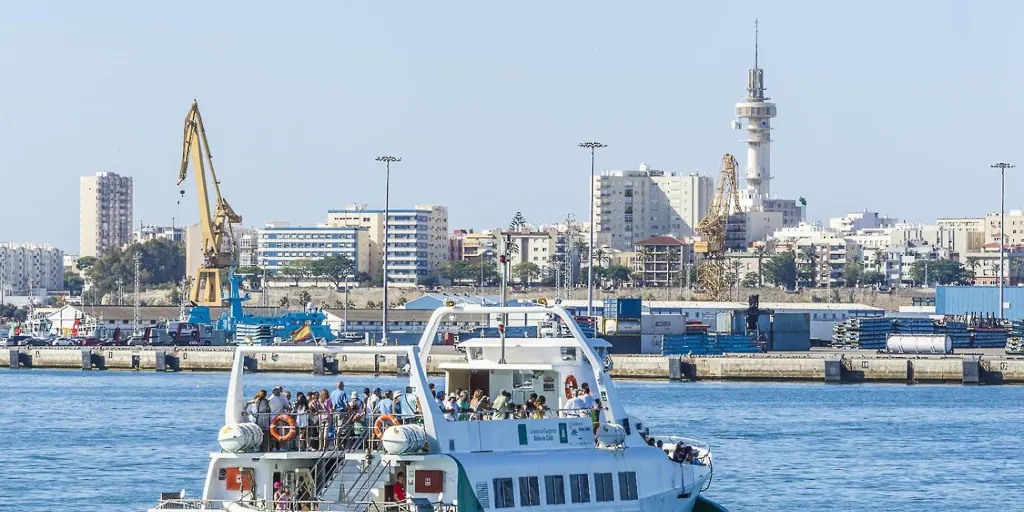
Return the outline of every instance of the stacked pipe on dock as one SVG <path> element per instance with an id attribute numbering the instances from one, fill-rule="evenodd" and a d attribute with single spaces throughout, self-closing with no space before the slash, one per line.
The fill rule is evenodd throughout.
<path id="1" fill-rule="evenodd" d="M 928 318 L 886 317 L 871 317 L 867 318 L 851 318 L 834 326 L 832 346 L 836 348 L 846 348 L 876 350 L 885 349 L 887 339 L 891 334 L 925 335 L 937 334 L 950 336 L 954 349 L 977 348 L 999 348 L 1005 346 L 1010 331 L 1006 327 L 990 324 L 980 324 L 972 325 L 958 319 L 948 318 L 937 320 Z"/>
<path id="2" fill-rule="evenodd" d="M 689 332 L 681 334 L 664 335 L 662 355 L 692 355 L 696 356 L 711 355 L 722 355 L 726 353 L 758 353 L 762 350 L 754 341 L 752 336 L 741 334 L 697 332 Z"/>

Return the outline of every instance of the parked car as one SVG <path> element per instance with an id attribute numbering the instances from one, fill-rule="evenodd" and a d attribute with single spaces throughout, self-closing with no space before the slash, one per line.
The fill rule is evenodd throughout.
<path id="1" fill-rule="evenodd" d="M 59 337 L 52 340 L 51 344 L 54 346 L 73 346 L 77 345 L 76 340 L 69 338 Z"/>
<path id="2" fill-rule="evenodd" d="M 98 338 L 91 337 L 89 338 L 82 338 L 80 341 L 80 346 L 101 346 L 104 341 Z"/>
<path id="3" fill-rule="evenodd" d="M 135 346 L 146 345 L 150 344 L 148 340 L 141 336 L 133 336 L 124 341 L 126 346 Z"/>
<path id="4" fill-rule="evenodd" d="M 26 346 L 28 340 L 32 337 L 24 335 L 15 335 L 9 337 L 6 341 L 5 346 Z"/>
<path id="5" fill-rule="evenodd" d="M 51 346 L 50 340 L 45 338 L 30 338 L 24 341 L 24 346 L 35 346 L 37 347 L 42 346 Z"/>

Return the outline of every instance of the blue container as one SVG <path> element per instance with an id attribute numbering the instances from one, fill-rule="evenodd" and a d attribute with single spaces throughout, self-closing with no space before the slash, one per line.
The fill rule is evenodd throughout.
<path id="1" fill-rule="evenodd" d="M 606 318 L 613 318 L 640 319 L 642 310 L 641 298 L 609 298 L 604 300 L 603 307 L 603 316 Z"/>

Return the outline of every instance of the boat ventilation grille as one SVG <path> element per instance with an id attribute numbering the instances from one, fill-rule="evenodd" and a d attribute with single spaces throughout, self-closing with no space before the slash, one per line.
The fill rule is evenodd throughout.
<path id="1" fill-rule="evenodd" d="M 490 508 L 489 492 L 489 488 L 488 484 L 485 480 L 484 482 L 477 482 L 475 485 L 476 496 L 478 500 L 484 509 Z"/>

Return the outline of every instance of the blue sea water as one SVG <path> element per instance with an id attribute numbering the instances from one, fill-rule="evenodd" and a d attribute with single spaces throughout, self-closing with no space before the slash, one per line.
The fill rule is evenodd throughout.
<path id="1" fill-rule="evenodd" d="M 734 511 L 991 511 L 1024 510 L 1024 387 L 998 386 L 991 387 L 750 383 L 680 383 L 619 381 L 621 396 L 632 415 L 645 419 L 653 432 L 675 433 L 707 441 L 714 451 L 714 481 L 706 496 Z M 180 373 L 176 374 L 27 370 L 0 370 L 0 387 L 6 400 L 6 412 L 0 414 L 4 442 L 0 452 L 0 511 L 40 511 L 73 510 L 77 512 L 139 511 L 155 505 L 159 492 L 186 488 L 194 498 L 200 493 L 210 452 L 217 449 L 215 437 L 222 422 L 227 374 Z M 337 378 L 289 374 L 247 375 L 246 393 L 280 384 L 295 391 L 334 387 Z M 344 377 L 348 388 L 405 386 L 396 378 Z"/>

